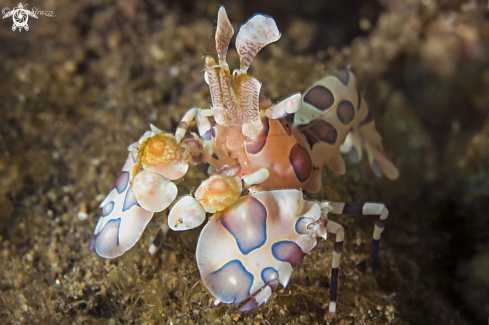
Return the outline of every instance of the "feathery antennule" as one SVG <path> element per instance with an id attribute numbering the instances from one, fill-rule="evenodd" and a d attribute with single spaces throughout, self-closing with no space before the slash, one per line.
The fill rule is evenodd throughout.
<path id="1" fill-rule="evenodd" d="M 234 30 L 227 16 L 224 6 L 221 6 L 218 12 L 217 28 L 215 36 L 216 48 L 219 63 L 226 63 L 226 58 L 229 45 L 232 37 L 234 33 Z"/>

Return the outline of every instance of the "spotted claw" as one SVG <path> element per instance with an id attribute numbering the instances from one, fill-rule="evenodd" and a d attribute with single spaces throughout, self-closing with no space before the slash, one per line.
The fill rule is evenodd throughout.
<path id="1" fill-rule="evenodd" d="M 120 175 L 117 180 L 113 188 L 105 200 L 100 204 L 103 209 L 102 215 L 95 229 L 90 246 L 91 251 L 95 250 L 100 257 L 109 258 L 114 258 L 121 255 L 134 246 L 139 239 L 146 226 L 153 216 L 153 212 L 148 211 L 141 207 L 131 189 L 130 178 L 136 161 L 134 155 L 130 153 Z"/>
<path id="2" fill-rule="evenodd" d="M 196 258 L 203 282 L 212 295 L 221 302 L 236 304 L 245 303 L 240 310 L 244 312 L 256 308 L 265 302 L 276 289 L 279 283 L 286 287 L 294 269 L 308 252 L 317 245 L 316 234 L 308 229 L 308 225 L 317 221 L 322 214 L 318 203 L 304 200 L 300 190 L 278 190 L 258 192 L 242 197 L 232 206 L 215 214 L 204 227 L 200 235 L 196 251 Z"/>
<path id="3" fill-rule="evenodd" d="M 175 200 L 178 191 L 176 185 L 170 180 L 175 180 L 184 176 L 188 169 L 188 162 L 184 157 L 183 151 L 173 135 L 166 133 L 151 125 L 151 131 L 147 131 L 137 142 L 128 147 L 129 155 L 121 173 L 114 187 L 102 204 L 102 215 L 95 229 L 90 247 L 91 251 L 95 250 L 98 255 L 107 258 L 114 258 L 120 256 L 135 245 L 154 213 L 163 211 Z"/>

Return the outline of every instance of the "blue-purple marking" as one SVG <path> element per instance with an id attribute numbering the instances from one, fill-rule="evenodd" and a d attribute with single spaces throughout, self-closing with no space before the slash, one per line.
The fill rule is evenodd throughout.
<path id="1" fill-rule="evenodd" d="M 203 141 L 207 141 L 211 140 L 211 135 L 212 131 L 211 130 L 207 130 L 201 137 L 202 142 Z"/>
<path id="2" fill-rule="evenodd" d="M 103 205 L 102 215 L 103 217 L 107 217 L 113 210 L 114 206 L 114 202 L 112 201 L 111 201 L 104 206 Z"/>
<path id="3" fill-rule="evenodd" d="M 258 154 L 264 147 L 266 143 L 267 138 L 269 131 L 269 123 L 268 118 L 263 118 L 262 121 L 263 128 L 259 136 L 254 140 L 249 141 L 245 141 L 245 149 L 247 154 Z"/>
<path id="4" fill-rule="evenodd" d="M 126 196 L 124 200 L 123 209 L 122 207 L 122 212 L 124 212 L 128 210 L 133 206 L 136 205 L 136 206 L 140 206 L 131 189 L 132 188 L 129 188 L 126 194 Z"/>
<path id="5" fill-rule="evenodd" d="M 307 181 L 311 174 L 313 168 L 312 161 L 307 150 L 301 146 L 297 142 L 291 149 L 289 156 L 289 160 L 296 176 L 299 181 L 303 182 Z"/>
<path id="6" fill-rule="evenodd" d="M 349 124 L 352 120 L 353 120 L 355 111 L 353 106 L 351 102 L 346 100 L 342 100 L 338 105 L 337 110 L 337 116 L 340 121 L 345 125 Z"/>
<path id="7" fill-rule="evenodd" d="M 225 303 L 232 303 L 239 304 L 250 296 L 250 292 L 254 279 L 253 275 L 247 271 L 241 261 L 237 260 L 232 260 L 217 270 L 209 274 L 205 279 L 206 286 L 216 298 Z"/>
<path id="8" fill-rule="evenodd" d="M 315 221 L 314 220 L 314 219 L 307 217 L 300 217 L 297 221 L 295 227 L 295 229 L 298 234 L 307 234 L 311 233 L 311 231 L 307 229 L 307 226 Z"/>
<path id="9" fill-rule="evenodd" d="M 335 98 L 332 92 L 327 88 L 321 85 L 317 85 L 310 89 L 303 97 L 303 101 L 309 104 L 322 111 L 325 111 L 331 107 L 335 103 Z"/>
<path id="10" fill-rule="evenodd" d="M 104 242 L 97 241 L 98 237 L 100 236 L 104 237 L 103 232 L 110 229 L 110 228 L 115 227 L 117 228 L 116 245 L 117 246 L 119 246 L 119 232 L 120 228 L 121 218 L 117 218 L 119 219 L 114 219 L 110 220 L 106 223 L 102 229 L 98 234 L 93 236 L 92 239 L 90 246 L 90 251 L 91 251 L 95 248 L 97 253 L 102 256 L 111 256 L 113 252 L 114 251 L 108 251 L 103 247 L 109 247 L 113 248 L 113 246 L 108 243 Z"/>
<path id="11" fill-rule="evenodd" d="M 120 194 L 124 192 L 129 183 L 130 174 L 126 171 L 122 171 L 119 176 L 114 186 L 114 187 L 117 191 Z"/>
<path id="12" fill-rule="evenodd" d="M 234 210 L 228 210 L 223 212 L 223 216 L 221 221 L 223 225 L 235 239 L 238 246 L 242 254 L 246 255 L 265 244 L 267 238 L 266 231 L 267 212 L 265 206 L 255 198 L 251 196 L 247 196 L 242 202 L 247 209 L 246 214 L 246 219 L 242 219 L 241 214 L 236 213 Z"/>
<path id="13" fill-rule="evenodd" d="M 277 270 L 275 268 L 271 267 L 266 267 L 268 268 L 263 269 L 261 273 L 262 280 L 266 283 L 267 283 L 273 280 L 279 279 L 279 274 Z"/>
<path id="14" fill-rule="evenodd" d="M 301 261 L 305 255 L 301 248 L 293 241 L 282 241 L 276 243 L 272 245 L 272 254 L 277 260 L 285 262 L 289 262 L 294 269 Z"/>

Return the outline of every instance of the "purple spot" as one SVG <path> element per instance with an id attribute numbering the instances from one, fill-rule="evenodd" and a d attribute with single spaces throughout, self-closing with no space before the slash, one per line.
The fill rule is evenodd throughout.
<path id="1" fill-rule="evenodd" d="M 295 227 L 296 232 L 299 234 L 308 234 L 312 232 L 312 231 L 307 228 L 307 226 L 315 221 L 314 219 L 307 217 L 300 217 L 297 221 Z"/>
<path id="2" fill-rule="evenodd" d="M 239 201 L 234 208 L 227 209 L 222 212 L 221 219 L 222 224 L 235 239 L 241 252 L 245 255 L 265 244 L 267 238 L 266 231 L 266 226 L 267 212 L 265 207 L 262 203 L 252 196 L 246 196 Z"/>
<path id="3" fill-rule="evenodd" d="M 92 251 L 94 247 L 96 251 L 100 256 L 113 256 L 114 251 L 119 245 L 119 233 L 121 221 L 121 218 L 109 220 L 98 234 L 93 236 L 90 248 Z"/>
<path id="4" fill-rule="evenodd" d="M 269 131 L 269 123 L 268 118 L 263 118 L 262 120 L 263 128 L 260 134 L 256 139 L 257 140 L 249 141 L 245 141 L 245 145 L 246 153 L 251 154 L 257 154 L 262 150 L 266 143 L 267 138 Z"/>
<path id="5" fill-rule="evenodd" d="M 351 102 L 349 101 L 344 100 L 339 103 L 337 109 L 337 115 L 339 120 L 345 125 L 349 124 L 353 119 L 354 117 L 354 108 Z"/>
<path id="6" fill-rule="evenodd" d="M 300 127 L 300 129 L 303 133 L 311 147 L 312 148 L 314 144 L 320 141 L 333 145 L 337 139 L 337 132 L 334 126 L 324 120 L 320 119 L 321 120 L 316 120 L 307 125 Z"/>
<path id="7" fill-rule="evenodd" d="M 297 178 L 300 182 L 304 182 L 308 179 L 312 172 L 312 168 L 313 168 L 311 159 L 309 154 L 306 149 L 299 145 L 300 144 L 295 144 L 292 148 L 289 156 L 290 162 Z"/>
<path id="8" fill-rule="evenodd" d="M 114 207 L 114 203 L 115 202 L 111 201 L 108 203 L 103 207 L 102 214 L 103 217 L 107 217 L 112 211 Z"/>
<path id="9" fill-rule="evenodd" d="M 140 206 L 137 201 L 130 187 L 128 191 L 127 191 L 122 210 L 122 212 L 124 212 L 128 210 L 133 206 L 136 205 L 136 206 Z"/>
<path id="10" fill-rule="evenodd" d="M 304 95 L 303 100 L 304 102 L 308 103 L 313 106 L 320 110 L 324 111 L 329 108 L 334 104 L 334 96 L 332 92 L 328 89 L 321 85 L 317 85 L 312 88 Z"/>
<path id="11" fill-rule="evenodd" d="M 210 130 L 206 131 L 201 137 L 202 142 L 203 141 L 207 141 L 211 140 L 211 135 L 212 131 Z"/>
<path id="12" fill-rule="evenodd" d="M 116 188 L 117 192 L 120 194 L 124 192 L 129 183 L 129 179 L 130 175 L 129 172 L 125 171 L 122 171 L 119 176 L 115 184 L 114 188 Z"/>
<path id="13" fill-rule="evenodd" d="M 277 260 L 285 262 L 289 262 L 294 269 L 302 260 L 305 254 L 299 246 L 295 242 L 291 241 L 282 241 L 276 243 L 272 245 L 272 254 Z"/>
<path id="14" fill-rule="evenodd" d="M 253 275 L 247 271 L 243 264 L 238 260 L 232 260 L 217 270 L 211 273 L 203 279 L 206 286 L 212 294 L 215 297 L 224 303 L 230 303 L 239 304 L 250 296 L 250 292 L 254 279 Z"/>
<path id="15" fill-rule="evenodd" d="M 261 273 L 262 280 L 266 283 L 268 283 L 274 280 L 280 279 L 279 278 L 279 274 L 277 270 L 275 268 L 271 267 L 266 267 L 268 268 L 263 269 Z"/>

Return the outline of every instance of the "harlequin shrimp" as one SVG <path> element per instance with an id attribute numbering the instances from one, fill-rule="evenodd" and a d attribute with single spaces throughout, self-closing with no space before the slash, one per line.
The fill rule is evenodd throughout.
<path id="1" fill-rule="evenodd" d="M 249 19 L 239 30 L 235 43 L 241 67 L 231 72 L 225 59 L 234 31 L 223 6 L 219 10 L 215 37 L 217 60 L 210 56 L 205 59 L 205 81 L 209 86 L 212 104 L 210 109 L 192 108 L 185 114 L 173 135 L 153 126 L 135 143 L 129 146 L 129 155 L 115 186 L 101 205 L 102 215 L 95 229 L 90 248 L 106 259 L 118 257 L 135 245 L 154 213 L 170 208 L 168 224 L 172 230 L 181 231 L 198 227 L 204 222 L 208 213 L 212 215 L 200 234 L 196 251 L 196 260 L 204 285 L 216 299 L 216 303 L 239 304 L 242 312 L 257 308 L 269 299 L 279 285 L 287 286 L 294 269 L 317 244 L 317 236 L 326 240 L 328 232 L 335 235 L 332 263 L 329 311 L 335 314 L 339 266 L 345 231 L 341 225 L 328 219 L 328 214 L 354 214 L 379 216 L 374 229 L 371 256 L 374 270 L 377 261 L 380 238 L 389 212 L 383 203 L 347 203 L 304 199 L 302 191 L 316 192 L 320 190 L 322 169 L 327 163 L 336 173 L 346 173 L 342 153 L 347 154 L 352 162 L 359 162 L 365 151 L 375 175 L 394 179 L 398 177 L 398 171 L 385 155 L 372 116 L 365 101 L 356 87 L 356 79 L 352 71 L 340 70 L 316 82 L 302 96 L 299 92 L 269 107 L 260 107 L 259 97 L 261 82 L 246 73 L 252 61 L 262 48 L 281 37 L 275 22 L 271 17 L 258 14 Z M 211 175 L 190 195 L 184 195 L 175 203 L 178 193 L 176 182 L 185 176 L 190 163 Z M 162 238 L 159 234 L 150 248 L 150 254 L 154 254 Z M 185 139 L 187 131 L 195 123 L 199 133 Z"/>

